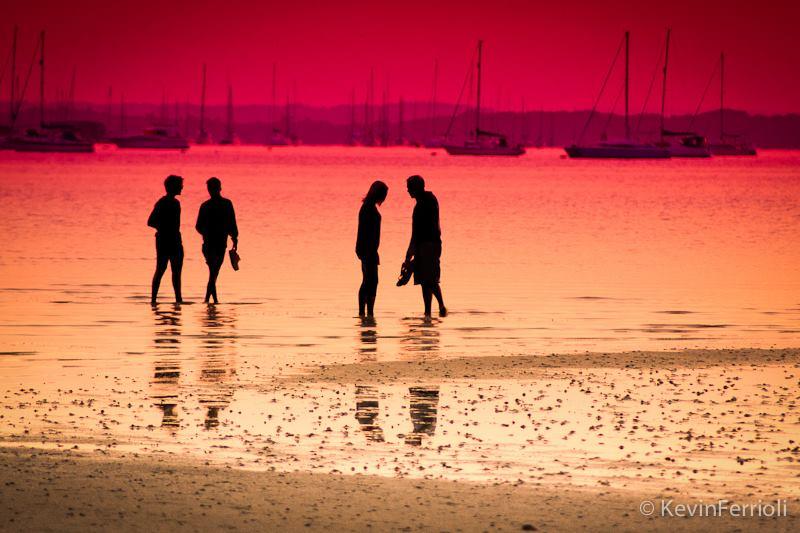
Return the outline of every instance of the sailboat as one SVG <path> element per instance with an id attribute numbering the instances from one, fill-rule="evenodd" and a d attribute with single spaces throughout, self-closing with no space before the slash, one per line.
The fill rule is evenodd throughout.
<path id="1" fill-rule="evenodd" d="M 277 98 L 277 66 L 273 62 L 272 77 L 272 87 L 271 104 L 269 111 L 268 122 L 270 123 L 270 127 L 265 144 L 268 146 L 286 146 L 290 144 L 288 138 L 281 130 L 278 125 Z"/>
<path id="2" fill-rule="evenodd" d="M 724 127 L 724 66 L 725 60 L 724 53 L 720 54 L 720 103 L 719 118 L 720 142 L 711 144 L 710 149 L 712 154 L 723 156 L 753 156 L 757 155 L 757 151 L 753 145 L 739 135 L 730 134 L 726 134 Z"/>
<path id="3" fill-rule="evenodd" d="M 479 40 L 477 51 L 477 87 L 475 121 L 475 127 L 471 138 L 459 145 L 453 144 L 445 144 L 444 147 L 448 154 L 453 155 L 484 156 L 519 156 L 525 154 L 525 149 L 520 145 L 510 145 L 505 135 L 498 133 L 482 130 L 480 126 L 481 110 L 481 77 L 483 40 Z"/>
<path id="4" fill-rule="evenodd" d="M 77 153 L 89 153 L 94 152 L 94 143 L 81 139 L 75 130 L 68 128 L 58 128 L 48 127 L 45 118 L 45 34 L 43 30 L 40 35 L 39 49 L 40 55 L 39 61 L 40 69 L 40 101 L 39 105 L 40 123 L 40 130 L 30 128 L 22 135 L 10 137 L 5 143 L 5 147 L 21 152 L 54 152 Z M 20 101 L 15 110 L 14 117 L 18 116 L 22 99 L 21 95 Z"/>
<path id="5" fill-rule="evenodd" d="M 220 140 L 220 145 L 236 145 L 240 144 L 239 138 L 236 135 L 234 129 L 234 118 L 233 95 L 233 90 L 232 85 L 229 84 L 228 91 L 227 114 L 227 122 L 226 137 Z"/>
<path id="6" fill-rule="evenodd" d="M 435 126 L 436 122 L 436 114 L 438 107 L 437 97 L 438 75 L 438 59 L 434 63 L 434 69 L 432 95 L 431 101 L 429 105 L 429 130 L 429 136 L 422 145 L 426 148 L 442 148 L 446 142 L 446 139 L 440 135 L 436 135 L 436 130 Z"/>
<path id="7" fill-rule="evenodd" d="M 669 158 L 670 154 L 667 149 L 649 144 L 645 144 L 631 139 L 629 119 L 629 32 L 626 31 L 624 39 L 625 47 L 625 84 L 624 88 L 625 98 L 625 139 L 613 141 L 602 141 L 598 143 L 584 145 L 577 143 L 565 148 L 566 153 L 572 158 L 605 158 L 638 159 Z M 599 97 L 584 127 L 584 132 L 594 114 Z M 612 68 L 616 60 L 616 56 Z"/>
<path id="8" fill-rule="evenodd" d="M 665 110 L 669 51 L 671 30 L 668 29 L 666 35 L 664 62 L 660 123 L 660 140 L 656 145 L 668 150 L 671 157 L 697 157 L 704 158 L 712 156 L 706 138 L 694 132 L 686 131 L 670 131 L 665 128 Z"/>
<path id="9" fill-rule="evenodd" d="M 207 68 L 204 62 L 202 72 L 202 80 L 201 97 L 200 116 L 199 133 L 195 143 L 199 145 L 204 145 L 211 144 L 212 142 L 211 136 L 205 128 L 205 113 L 206 91 L 206 80 Z"/>
<path id="10" fill-rule="evenodd" d="M 146 149 L 169 150 L 189 150 L 189 143 L 185 137 L 179 133 L 177 127 L 159 126 L 144 129 L 141 134 L 131 135 L 125 135 L 125 105 L 124 94 L 120 98 L 120 132 L 122 135 L 110 138 L 110 142 L 114 144 L 121 149 Z M 177 122 L 177 112 L 176 114 L 176 124 Z"/>

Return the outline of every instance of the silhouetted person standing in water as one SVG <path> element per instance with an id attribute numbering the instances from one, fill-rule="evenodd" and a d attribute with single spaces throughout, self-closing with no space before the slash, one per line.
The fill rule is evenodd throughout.
<path id="1" fill-rule="evenodd" d="M 362 282 L 358 293 L 360 317 L 373 317 L 378 281 L 378 271 L 379 259 L 378 250 L 380 242 L 381 216 L 377 207 L 385 201 L 388 193 L 388 187 L 383 181 L 374 181 L 363 200 L 359 213 L 359 219 L 356 247 L 356 254 L 361 261 L 362 273 Z"/>
<path id="2" fill-rule="evenodd" d="M 442 248 L 438 201 L 433 193 L 425 190 L 424 180 L 419 174 L 407 178 L 407 188 L 410 196 L 417 201 L 412 216 L 412 234 L 406 256 L 406 265 L 413 259 L 413 267 L 414 283 L 422 286 L 422 291 L 426 317 L 431 316 L 431 309 L 432 297 L 436 297 L 439 307 L 440 316 L 445 316 L 447 312 L 443 300 L 440 287 L 440 260 Z"/>
<path id="3" fill-rule="evenodd" d="M 221 196 L 221 181 L 215 177 L 211 177 L 207 182 L 207 188 L 211 198 L 203 203 L 200 208 L 196 225 L 196 229 L 203 237 L 203 243 L 202 250 L 209 269 L 209 277 L 206 294 L 204 300 L 207 304 L 213 297 L 214 303 L 218 303 L 216 288 L 216 281 L 223 263 L 227 246 L 227 239 L 229 235 L 232 239 L 234 251 L 238 246 L 238 232 L 233 205 L 231 201 Z"/>
<path id="4" fill-rule="evenodd" d="M 152 281 L 151 296 L 151 303 L 155 305 L 160 283 L 169 263 L 171 267 L 172 279 L 176 303 L 182 303 L 181 290 L 181 274 L 184 255 L 180 230 L 180 203 L 176 196 L 182 193 L 183 183 L 183 178 L 176 175 L 169 175 L 163 183 L 167 194 L 157 201 L 148 219 L 147 225 L 157 230 L 156 239 L 157 265 Z"/>

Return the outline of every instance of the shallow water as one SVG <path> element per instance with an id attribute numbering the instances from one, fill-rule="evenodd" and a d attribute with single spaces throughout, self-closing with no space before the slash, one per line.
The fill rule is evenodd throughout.
<path id="1" fill-rule="evenodd" d="M 414 149 L 196 147 L 183 154 L 104 150 L 92 155 L 35 155 L 0 152 L 0 224 L 8 237 L 0 262 L 0 381 L 7 422 L 0 437 L 38 439 L 45 429 L 64 438 L 91 435 L 226 456 L 265 461 L 263 449 L 298 460 L 300 466 L 346 470 L 385 460 L 384 473 L 412 470 L 414 463 L 392 463 L 417 441 L 424 450 L 461 446 L 459 476 L 481 477 L 483 447 L 469 448 L 466 441 L 492 442 L 494 462 L 508 449 L 508 464 L 535 453 L 499 477 L 508 480 L 574 452 L 581 460 L 570 464 L 571 475 L 595 453 L 599 461 L 584 468 L 604 470 L 606 461 L 624 461 L 623 453 L 605 454 L 592 444 L 561 445 L 561 434 L 546 433 L 546 446 L 515 428 L 530 410 L 508 417 L 509 435 L 498 428 L 505 416 L 480 415 L 481 427 L 445 437 L 442 428 L 469 424 L 469 413 L 455 413 L 455 403 L 477 402 L 487 409 L 504 405 L 480 402 L 476 390 L 513 399 L 565 383 L 405 383 L 382 388 L 366 383 L 339 390 L 330 386 L 264 390 L 271 377 L 322 364 L 498 355 L 711 347 L 798 347 L 800 333 L 800 152 L 764 152 L 756 158 L 719 158 L 703 161 L 598 162 L 566 160 L 555 150 L 539 150 L 519 159 L 461 159 Z M 442 287 L 451 315 L 424 322 L 417 288 L 393 286 L 409 235 L 412 202 L 405 192 L 404 178 L 420 172 L 441 203 L 444 246 Z M 234 273 L 226 263 L 218 286 L 222 304 L 212 309 L 200 303 L 206 273 L 193 223 L 204 194 L 204 181 L 213 174 L 221 178 L 225 195 L 235 201 L 241 234 L 242 270 Z M 195 304 L 173 307 L 167 273 L 157 309 L 147 303 L 154 259 L 153 236 L 144 223 L 168 173 L 183 174 L 184 296 Z M 391 187 L 383 212 L 382 263 L 376 324 L 363 324 L 354 317 L 360 272 L 353 250 L 359 201 L 373 179 L 383 179 Z M 561 402 L 572 410 L 557 423 L 586 417 L 580 393 L 567 387 Z M 778 368 L 746 378 L 781 387 L 789 368 Z M 63 419 L 56 424 L 42 418 L 56 400 Z M 328 438 L 314 416 L 337 419 Z M 438 413 L 432 436 L 425 430 L 434 402 Z M 622 389 L 637 381 L 623 372 L 615 378 Z M 619 432 L 608 438 L 607 450 L 621 443 Z M 104 406 L 105 416 L 86 403 L 91 398 Z M 364 428 L 380 425 L 383 441 Z M 688 427 L 699 428 L 704 421 L 688 416 Z M 788 446 L 784 439 L 764 449 L 772 451 Z M 642 413 L 652 426 L 661 414 Z M 665 431 L 677 440 L 681 425 Z M 37 413 L 37 396 L 48 401 Z M 390 424 L 374 421 L 402 416 Z"/>

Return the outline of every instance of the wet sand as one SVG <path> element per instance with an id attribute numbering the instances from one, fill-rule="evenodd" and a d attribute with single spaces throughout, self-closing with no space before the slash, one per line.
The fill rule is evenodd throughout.
<path id="1" fill-rule="evenodd" d="M 240 400 L 198 393 L 199 411 L 195 416 L 178 396 L 156 396 L 156 407 L 87 398 L 86 391 L 5 390 L 4 432 L 0 442 L 0 493 L 3 530 L 78 531 L 94 528 L 118 530 L 318 529 L 339 530 L 522 530 L 526 524 L 538 530 L 793 531 L 800 527 L 800 407 L 797 402 L 800 350 L 743 349 L 579 354 L 385 362 L 299 367 L 260 383 L 236 383 Z M 638 510 L 641 500 L 688 502 L 727 500 L 746 504 L 787 500 L 788 518 L 693 517 L 643 517 Z M 115 379 L 115 396 L 131 396 L 139 384 Z M 143 423 L 160 419 L 161 426 Z"/>
<path id="2" fill-rule="evenodd" d="M 539 488 L 512 484 L 486 485 L 452 482 L 304 473 L 248 472 L 212 467 L 158 457 L 126 456 L 111 458 L 66 452 L 44 452 L 21 448 L 0 450 L 0 531 L 66 531 L 107 530 L 118 531 L 321 530 L 344 531 L 484 531 L 493 530 L 516 531 L 642 531 L 796 531 L 800 524 L 796 515 L 783 518 L 647 518 L 638 512 L 642 498 L 681 498 L 669 493 L 641 495 L 628 492 L 603 490 L 578 490 L 568 487 Z M 797 499 L 788 501 L 789 509 L 799 504 Z"/>
<path id="3" fill-rule="evenodd" d="M 329 382 L 350 383 L 367 380 L 386 382 L 402 380 L 481 379 L 529 379 L 550 376 L 560 369 L 591 369 L 608 368 L 631 369 L 661 369 L 704 368 L 718 366 L 734 367 L 738 365 L 751 366 L 794 364 L 800 363 L 800 349 L 732 349 L 728 350 L 677 350 L 665 352 L 641 351 L 613 353 L 556 354 L 537 356 L 469 357 L 444 360 L 390 361 L 323 366 L 309 373 L 288 377 L 288 381 L 295 380 L 301 382 Z"/>

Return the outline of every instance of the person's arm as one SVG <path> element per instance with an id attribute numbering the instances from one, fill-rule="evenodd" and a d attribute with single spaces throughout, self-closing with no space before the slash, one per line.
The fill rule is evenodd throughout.
<path id="1" fill-rule="evenodd" d="M 415 207 L 412 216 L 412 232 L 408 248 L 407 249 L 405 262 L 409 262 L 415 254 L 417 235 L 418 230 L 417 225 L 417 210 L 420 208 L 418 203 Z"/>
<path id="2" fill-rule="evenodd" d="M 204 206 L 201 205 L 200 210 L 199 208 L 198 216 L 195 227 L 196 231 L 203 236 L 206 224 L 206 216 Z"/>
<path id="3" fill-rule="evenodd" d="M 405 262 L 409 262 L 415 254 L 415 249 L 416 245 L 415 234 L 412 228 L 412 234 L 406 254 Z"/>
<path id="4" fill-rule="evenodd" d="M 148 218 L 147 225 L 157 230 L 160 225 L 160 206 L 159 202 L 156 202 L 151 213 Z"/>
<path id="5" fill-rule="evenodd" d="M 232 202 L 230 204 L 230 235 L 232 239 L 233 244 L 233 248 L 235 251 L 238 247 L 238 238 L 239 234 L 236 220 L 235 211 Z"/>

